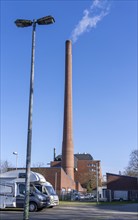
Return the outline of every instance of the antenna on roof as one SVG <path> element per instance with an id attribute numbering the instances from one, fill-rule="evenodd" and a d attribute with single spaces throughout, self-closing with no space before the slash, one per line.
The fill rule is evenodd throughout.
<path id="1" fill-rule="evenodd" d="M 54 160 L 55 162 L 56 154 L 56 148 L 54 148 Z"/>

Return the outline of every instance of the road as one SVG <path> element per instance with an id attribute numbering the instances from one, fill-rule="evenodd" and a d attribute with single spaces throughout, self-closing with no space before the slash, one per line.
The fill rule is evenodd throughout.
<path id="1" fill-rule="evenodd" d="M 33 213 L 30 213 L 30 217 L 29 220 L 42 220 L 40 219 L 46 220 L 44 219 L 53 220 L 103 220 L 113 220 L 111 219 L 118 220 L 138 220 L 138 204 L 128 204 L 122 205 L 124 204 L 120 205 L 91 205 L 71 206 L 61 206 L 55 207 L 51 209 L 44 209 L 41 211 Z M 23 211 L 17 211 L 13 210 L 11 211 L 0 211 L 0 220 L 22 220 L 23 218 Z"/>

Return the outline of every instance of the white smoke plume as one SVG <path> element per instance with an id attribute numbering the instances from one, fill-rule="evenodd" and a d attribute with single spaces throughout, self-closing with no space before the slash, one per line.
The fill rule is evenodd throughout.
<path id="1" fill-rule="evenodd" d="M 83 12 L 83 14 L 84 14 L 82 18 L 78 23 L 74 30 L 72 32 L 71 38 L 73 43 L 75 43 L 80 35 L 81 35 L 86 32 L 89 32 L 91 29 L 96 27 L 97 23 L 103 19 L 106 15 L 108 15 L 110 8 L 109 0 L 92 0 L 92 3 L 89 9 L 85 9 Z"/>

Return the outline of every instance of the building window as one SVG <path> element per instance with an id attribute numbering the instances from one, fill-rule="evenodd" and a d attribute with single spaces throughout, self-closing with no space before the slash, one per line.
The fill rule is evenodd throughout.
<path id="1" fill-rule="evenodd" d="M 91 168 L 89 168 L 89 171 L 95 172 L 95 169 Z"/>
<path id="2" fill-rule="evenodd" d="M 11 194 L 13 190 L 12 187 L 13 186 L 7 186 L 4 184 L 0 184 L 0 195 L 3 195 L 1 196 Z"/>
<path id="3" fill-rule="evenodd" d="M 90 167 L 94 165 L 93 164 L 89 164 L 86 166 Z"/>

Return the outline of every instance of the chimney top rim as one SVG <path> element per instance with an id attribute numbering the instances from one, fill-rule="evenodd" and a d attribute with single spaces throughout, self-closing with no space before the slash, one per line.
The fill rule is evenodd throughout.
<path id="1" fill-rule="evenodd" d="M 70 40 L 66 40 L 66 43 L 72 43 L 72 41 Z"/>

